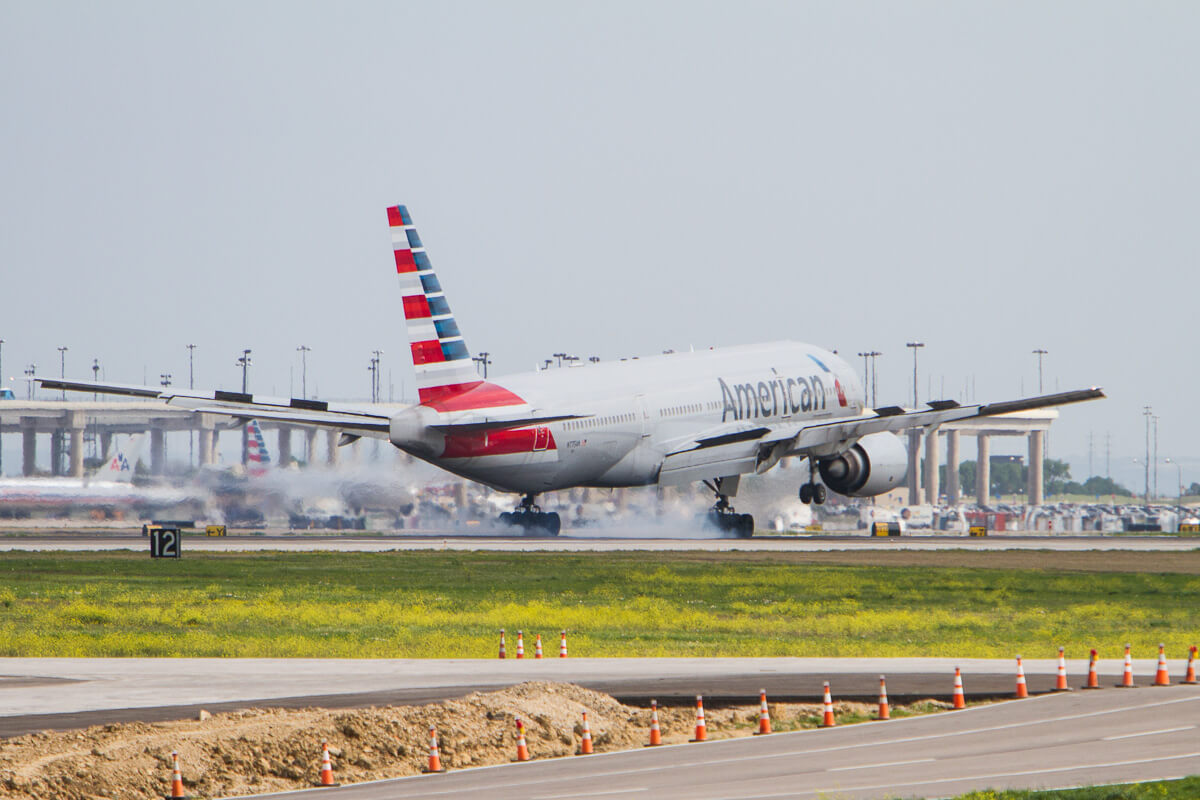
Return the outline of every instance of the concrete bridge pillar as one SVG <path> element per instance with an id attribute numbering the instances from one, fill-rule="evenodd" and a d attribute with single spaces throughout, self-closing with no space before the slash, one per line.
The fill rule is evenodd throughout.
<path id="1" fill-rule="evenodd" d="M 337 465 L 339 461 L 339 454 L 337 444 L 340 437 L 340 430 L 329 429 L 326 431 L 327 453 L 327 464 L 331 466 Z"/>
<path id="2" fill-rule="evenodd" d="M 315 464 L 317 457 L 317 428 L 309 428 L 305 430 L 306 450 L 306 465 L 310 467 Z"/>
<path id="3" fill-rule="evenodd" d="M 982 506 L 990 504 L 990 439 L 988 434 L 982 433 L 977 435 L 978 451 L 976 473 L 976 491 L 977 503 Z"/>
<path id="4" fill-rule="evenodd" d="M 956 430 L 947 430 L 946 435 L 946 450 L 947 454 L 946 475 L 946 491 L 948 504 L 957 505 L 960 501 L 959 472 L 959 458 L 960 432 Z"/>
<path id="5" fill-rule="evenodd" d="M 278 429 L 278 465 L 285 468 L 290 462 L 292 458 L 291 444 L 292 436 L 292 427 L 289 425 L 281 424 Z"/>
<path id="6" fill-rule="evenodd" d="M 151 445 L 150 464 L 151 474 L 156 476 L 162 475 L 165 469 L 165 432 L 163 427 L 151 427 Z"/>
<path id="7" fill-rule="evenodd" d="M 112 445 L 113 432 L 109 431 L 102 431 L 100 435 L 100 456 L 105 459 L 109 456 Z"/>
<path id="8" fill-rule="evenodd" d="M 1029 454 L 1027 475 L 1028 479 L 1027 494 L 1028 504 L 1039 507 L 1044 501 L 1044 431 L 1036 430 L 1029 433 L 1028 441 Z"/>
<path id="9" fill-rule="evenodd" d="M 939 472 L 940 450 L 939 432 L 935 428 L 925 435 L 925 495 L 928 502 L 935 505 L 939 502 L 940 492 L 940 479 Z"/>
<path id="10" fill-rule="evenodd" d="M 199 461 L 201 466 L 210 466 L 215 463 L 215 456 L 217 440 L 216 424 L 213 416 L 208 414 L 199 414 Z"/>
<path id="11" fill-rule="evenodd" d="M 908 440 L 908 469 L 907 473 L 908 493 L 908 505 L 920 505 L 922 501 L 920 466 L 921 434 L 920 429 L 909 431 Z"/>
<path id="12" fill-rule="evenodd" d="M 51 444 L 51 472 L 52 476 L 58 477 L 62 475 L 62 466 L 65 431 L 61 428 L 55 428 L 52 433 Z"/>
<path id="13" fill-rule="evenodd" d="M 67 424 L 69 432 L 69 476 L 82 479 L 84 473 L 83 466 L 83 438 L 85 419 L 83 413 L 76 411 L 67 412 Z"/>
<path id="14" fill-rule="evenodd" d="M 23 450 L 23 466 L 22 475 L 27 476 L 34 476 L 36 469 L 36 438 L 37 418 L 23 417 L 20 421 L 22 430 Z"/>

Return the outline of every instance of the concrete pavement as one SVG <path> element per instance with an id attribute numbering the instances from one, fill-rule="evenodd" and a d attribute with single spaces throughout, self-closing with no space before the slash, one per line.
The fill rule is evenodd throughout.
<path id="1" fill-rule="evenodd" d="M 589 796 L 698 800 L 734 798 L 745 800 L 831 796 L 840 798 L 943 797 L 983 788 L 1039 788 L 1171 778 L 1200 773 L 1200 737 L 1195 721 L 1200 708 L 1200 689 L 1194 686 L 1176 686 L 1130 691 L 1073 692 L 934 715 L 835 728 L 481 768 L 342 787 L 336 793 L 343 800 L 383 800 L 484 795 L 492 799 L 553 800 Z M 328 789 L 259 797 L 326 797 Z"/>

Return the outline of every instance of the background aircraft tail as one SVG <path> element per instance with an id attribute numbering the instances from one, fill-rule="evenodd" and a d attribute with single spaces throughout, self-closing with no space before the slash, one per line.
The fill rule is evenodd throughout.
<path id="1" fill-rule="evenodd" d="M 261 428 L 257 420 L 252 420 L 245 425 L 248 434 L 247 465 L 247 473 L 251 475 L 264 475 L 270 467 L 270 457 Z"/>
<path id="2" fill-rule="evenodd" d="M 401 205 L 387 208 L 395 261 L 403 300 L 403 307 L 417 381 L 420 403 L 432 403 L 469 391 L 482 383 L 432 267 L 406 207 Z"/>
<path id="3" fill-rule="evenodd" d="M 98 469 L 93 478 L 100 481 L 123 482 L 131 482 L 136 464 L 140 456 L 145 436 L 141 434 L 134 434 L 127 439 L 123 447 L 119 445 L 115 436 L 106 456 L 105 463 Z"/>

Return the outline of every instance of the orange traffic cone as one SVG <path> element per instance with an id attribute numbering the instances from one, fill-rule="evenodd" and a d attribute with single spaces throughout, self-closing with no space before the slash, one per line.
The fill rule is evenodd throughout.
<path id="1" fill-rule="evenodd" d="M 430 773 L 441 773 L 445 771 L 440 762 L 440 754 L 436 730 L 432 725 L 429 730 L 430 734 L 430 749 L 428 766 L 423 772 Z"/>
<path id="2" fill-rule="evenodd" d="M 820 727 L 826 728 L 835 726 L 835 722 L 829 682 L 824 682 L 824 695 L 823 702 L 824 706 L 823 717 L 823 721 Z"/>
<path id="3" fill-rule="evenodd" d="M 1160 643 L 1159 648 L 1157 668 L 1154 683 L 1155 686 L 1165 686 L 1170 685 L 1170 681 L 1165 654 L 1165 645 Z"/>
<path id="4" fill-rule="evenodd" d="M 177 751 L 172 751 L 173 771 L 171 787 L 171 793 L 165 800 L 181 800 L 186 797 L 181 776 L 179 761 L 179 757 Z"/>
<path id="5" fill-rule="evenodd" d="M 516 761 L 521 762 L 528 761 L 530 757 L 524 732 L 524 726 L 520 718 L 516 718 L 517 738 L 517 750 Z"/>
<path id="6" fill-rule="evenodd" d="M 658 713 L 657 701 L 652 699 L 651 702 L 651 722 L 648 746 L 657 746 L 662 744 L 660 727 Z"/>
<path id="7" fill-rule="evenodd" d="M 1131 645 L 1127 643 L 1125 647 L 1124 666 L 1124 670 L 1122 682 L 1117 686 L 1120 688 L 1133 688 L 1134 686 L 1131 653 Z"/>
<path id="8" fill-rule="evenodd" d="M 543 659 L 543 650 L 541 638 L 540 634 L 537 634 L 535 644 L 535 659 Z"/>
<path id="9" fill-rule="evenodd" d="M 322 759 L 320 771 L 320 786 L 327 787 L 335 787 L 340 785 L 335 781 L 332 770 L 329 748 L 327 741 L 322 741 Z"/>
<path id="10" fill-rule="evenodd" d="M 1019 699 L 1028 697 L 1027 685 L 1022 663 L 1022 658 L 1019 654 L 1016 658 L 1017 664 L 1016 690 L 1015 697 Z"/>
<path id="11" fill-rule="evenodd" d="M 706 741 L 706 729 L 703 705 L 702 696 L 697 694 L 696 701 L 696 716 L 695 735 L 691 742 L 701 742 Z"/>
<path id="12" fill-rule="evenodd" d="M 1087 682 L 1083 688 L 1086 689 L 1099 689 L 1098 676 L 1097 651 L 1093 648 L 1090 652 L 1089 668 Z"/>
<path id="13" fill-rule="evenodd" d="M 1059 646 L 1059 657 L 1057 677 L 1054 691 L 1070 691 L 1067 681 L 1066 667 L 1065 662 L 1064 647 Z"/>
<path id="14" fill-rule="evenodd" d="M 500 631 L 500 636 L 499 653 L 498 657 L 501 659 L 506 659 L 505 633 L 505 629 Z"/>
<path id="15" fill-rule="evenodd" d="M 770 719 L 766 697 L 765 689 L 760 689 L 760 711 L 758 725 L 758 729 L 754 735 L 764 735 L 772 732 Z"/>
<path id="16" fill-rule="evenodd" d="M 593 745 L 587 717 L 587 711 L 582 711 L 582 728 L 580 754 L 584 755 L 593 753 Z"/>
<path id="17" fill-rule="evenodd" d="M 560 632 L 561 639 L 559 657 L 562 658 L 567 658 L 568 656 L 566 633 L 565 630 Z"/>
<path id="18" fill-rule="evenodd" d="M 879 704 L 877 720 L 886 720 L 890 719 L 890 709 L 886 691 L 885 678 L 882 674 L 880 677 L 880 685 Z"/>
<path id="19" fill-rule="evenodd" d="M 956 666 L 953 694 L 952 700 L 954 709 L 961 709 L 965 708 L 965 699 L 960 669 Z"/>
<path id="20" fill-rule="evenodd" d="M 1186 684 L 1197 684 L 1195 663 L 1196 655 L 1198 650 L 1197 646 L 1192 646 L 1189 650 L 1185 676 L 1181 683 Z"/>
<path id="21" fill-rule="evenodd" d="M 518 629 L 518 634 L 516 650 L 516 659 L 524 659 L 523 631 Z"/>

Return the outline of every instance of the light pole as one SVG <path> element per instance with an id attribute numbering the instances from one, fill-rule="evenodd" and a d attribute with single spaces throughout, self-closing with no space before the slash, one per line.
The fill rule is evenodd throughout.
<path id="1" fill-rule="evenodd" d="M 302 399 L 307 400 L 306 387 L 306 354 L 312 349 L 305 345 L 301 345 L 295 349 L 301 354 L 302 362 Z"/>
<path id="2" fill-rule="evenodd" d="M 194 389 L 194 354 L 195 344 L 189 344 L 185 346 L 189 352 L 189 390 Z M 189 426 L 189 468 L 195 466 L 194 451 L 194 435 L 195 431 Z"/>
<path id="3" fill-rule="evenodd" d="M 486 351 L 482 351 L 475 357 L 472 360 L 482 367 L 482 374 L 484 379 L 486 380 L 488 375 L 488 366 L 493 362 L 489 359 L 490 353 Z"/>
<path id="4" fill-rule="evenodd" d="M 28 367 L 24 370 L 24 373 L 27 377 L 27 395 L 29 400 L 33 400 L 33 388 L 34 382 L 33 377 L 36 373 L 36 364 L 30 363 Z"/>
<path id="5" fill-rule="evenodd" d="M 868 354 L 871 360 L 871 376 L 872 408 L 877 407 L 877 357 L 883 354 L 879 351 L 872 350 Z"/>
<path id="6" fill-rule="evenodd" d="M 99 379 L 99 375 L 100 367 L 98 362 L 98 358 L 94 358 L 92 368 L 94 375 L 94 383 L 98 383 Z M 97 393 L 95 391 L 93 398 L 95 402 L 98 398 Z"/>
<path id="7" fill-rule="evenodd" d="M 1152 416 L 1153 424 L 1153 479 L 1152 483 L 1154 496 L 1158 498 L 1159 492 L 1157 482 L 1158 446 L 1158 433 L 1157 426 L 1159 418 L 1157 414 Z"/>
<path id="8" fill-rule="evenodd" d="M 1038 357 L 1038 390 L 1040 396 L 1043 392 L 1043 357 L 1049 352 L 1041 347 L 1030 351 Z"/>
<path id="9" fill-rule="evenodd" d="M 551 354 L 558 360 L 557 367 L 561 368 L 562 360 L 567 357 L 568 353 L 563 352 Z"/>
<path id="10" fill-rule="evenodd" d="M 1151 406 L 1148 405 L 1144 407 L 1144 415 L 1146 419 L 1146 454 L 1144 468 L 1145 466 L 1145 503 L 1148 508 L 1150 504 L 1150 421 L 1152 416 Z"/>
<path id="11" fill-rule="evenodd" d="M 372 367 L 372 382 L 373 402 L 378 403 L 380 400 L 381 391 L 380 382 L 380 369 L 382 350 L 376 350 L 372 351 L 373 357 L 371 361 Z"/>
<path id="12" fill-rule="evenodd" d="M 240 366 L 242 370 L 242 393 L 245 394 L 248 392 L 248 369 L 252 364 L 251 353 L 251 349 L 243 349 L 243 355 L 236 360 L 236 365 Z"/>
<path id="13" fill-rule="evenodd" d="M 57 348 L 60 353 L 60 377 L 65 383 L 65 353 L 69 348 L 65 346 L 61 346 Z M 61 399 L 65 402 L 65 389 L 63 389 Z"/>
<path id="14" fill-rule="evenodd" d="M 1177 468 L 1177 476 L 1178 496 L 1181 502 L 1184 489 L 1182 478 L 1181 466 L 1179 462 L 1175 461 L 1169 457 L 1164 459 L 1164 463 L 1174 464 Z"/>
<path id="15" fill-rule="evenodd" d="M 863 358 L 864 364 L 864 380 L 863 384 L 864 388 L 864 395 L 867 391 L 869 386 L 869 363 L 870 353 L 865 351 L 857 353 L 857 356 Z"/>
<path id="16" fill-rule="evenodd" d="M 920 342 L 907 342 L 906 347 L 912 348 L 914 361 L 913 372 L 914 402 L 913 408 L 915 409 L 919 406 L 918 393 L 918 386 L 917 353 L 919 349 L 924 347 L 926 343 Z"/>
<path id="17" fill-rule="evenodd" d="M 171 373 L 160 373 L 160 385 L 164 387 L 164 389 L 170 386 L 172 377 Z"/>
<path id="18" fill-rule="evenodd" d="M 248 368 L 252 364 L 251 353 L 251 349 L 244 349 L 242 356 L 236 360 L 236 364 L 242 367 L 242 394 L 245 395 L 248 391 Z M 249 458 L 248 446 L 249 442 L 247 425 L 241 424 L 241 431 L 242 446 L 241 455 L 241 461 L 244 467 L 248 462 Z"/>
<path id="19" fill-rule="evenodd" d="M 594 364 L 598 363 L 601 359 L 597 356 L 592 356 L 587 359 L 590 363 Z"/>

